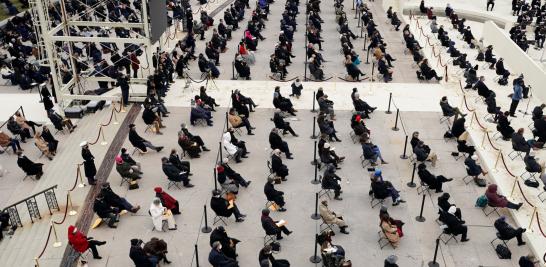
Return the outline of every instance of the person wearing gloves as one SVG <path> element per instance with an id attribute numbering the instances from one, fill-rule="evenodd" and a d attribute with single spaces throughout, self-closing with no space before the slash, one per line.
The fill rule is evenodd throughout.
<path id="1" fill-rule="evenodd" d="M 85 253 L 90 248 L 94 259 L 102 259 L 98 253 L 97 246 L 101 246 L 107 243 L 105 241 L 101 241 L 95 240 L 91 237 L 86 236 L 74 226 L 70 225 L 68 228 L 68 242 L 72 247 L 76 251 L 81 254 Z"/>

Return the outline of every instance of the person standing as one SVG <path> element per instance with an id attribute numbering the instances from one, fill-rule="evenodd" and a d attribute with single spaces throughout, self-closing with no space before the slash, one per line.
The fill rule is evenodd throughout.
<path id="1" fill-rule="evenodd" d="M 97 171 L 95 165 L 94 161 L 94 157 L 91 152 L 89 148 L 89 145 L 87 141 L 84 141 L 79 144 L 82 148 L 82 152 L 81 153 L 83 160 L 84 158 L 84 164 L 83 162 L 85 175 L 86 176 L 90 185 L 95 185 L 96 181 L 95 176 Z"/>
<path id="2" fill-rule="evenodd" d="M 512 100 L 509 111 L 509 115 L 512 117 L 516 117 L 515 114 L 516 110 L 520 100 L 523 98 L 523 90 L 520 82 L 519 81 L 514 83 L 512 98 Z"/>
<path id="3" fill-rule="evenodd" d="M 126 106 L 128 105 L 129 97 L 129 78 L 126 74 L 122 73 L 121 73 L 119 77 L 117 78 L 117 82 L 116 86 L 119 86 L 121 90 L 122 95 L 123 105 Z"/>

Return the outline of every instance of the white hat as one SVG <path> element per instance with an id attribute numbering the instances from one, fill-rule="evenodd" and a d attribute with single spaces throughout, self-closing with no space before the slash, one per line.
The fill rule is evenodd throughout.
<path id="1" fill-rule="evenodd" d="M 226 156 L 224 159 L 223 157 L 222 163 L 226 164 L 227 162 L 228 164 L 229 160 Z"/>
<path id="2" fill-rule="evenodd" d="M 476 160 L 478 160 L 478 156 L 474 154 L 474 155 L 471 156 L 471 159 Z"/>
<path id="3" fill-rule="evenodd" d="M 273 152 L 273 154 L 278 155 L 282 152 L 281 151 L 280 149 L 274 149 Z"/>
<path id="4" fill-rule="evenodd" d="M 80 147 L 83 147 L 89 144 L 88 143 L 87 141 L 83 141 L 80 143 Z"/>
<path id="5" fill-rule="evenodd" d="M 324 148 L 330 148 L 330 144 L 329 143 L 325 143 L 324 146 Z"/>
<path id="6" fill-rule="evenodd" d="M 451 208 L 448 209 L 448 213 L 453 214 L 455 213 L 457 208 L 455 207 L 457 206 L 453 205 L 449 207 Z"/>

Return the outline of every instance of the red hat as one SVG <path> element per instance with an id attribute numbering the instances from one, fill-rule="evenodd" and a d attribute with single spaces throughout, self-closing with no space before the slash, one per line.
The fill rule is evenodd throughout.
<path id="1" fill-rule="evenodd" d="M 161 193 L 162 192 L 162 188 L 160 187 L 155 187 L 154 190 L 156 193 Z"/>

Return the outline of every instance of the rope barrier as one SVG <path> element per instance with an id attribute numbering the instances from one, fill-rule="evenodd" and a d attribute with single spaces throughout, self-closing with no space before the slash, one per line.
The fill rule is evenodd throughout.
<path id="1" fill-rule="evenodd" d="M 513 176 L 511 177 L 516 177 L 516 175 L 515 175 L 512 173 L 511 173 L 506 164 L 504 157 L 504 156 L 501 152 L 500 157 L 501 155 L 501 160 L 505 168 L 509 175 Z"/>
<path id="2" fill-rule="evenodd" d="M 197 81 L 192 78 L 191 77 L 187 72 L 185 73 L 186 75 L 192 82 L 197 83 L 201 83 L 207 80 L 208 78 L 208 74 L 203 80 L 199 81 Z"/>
<path id="3" fill-rule="evenodd" d="M 49 230 L 46 241 L 42 250 L 38 257 L 36 257 L 36 260 L 41 258 L 45 252 L 46 249 L 50 239 L 52 231 L 53 226 L 51 224 Z"/>
<path id="4" fill-rule="evenodd" d="M 479 121 L 478 116 L 477 118 L 476 112 L 473 112 L 473 115 L 477 123 L 481 128 L 482 129 L 487 130 L 487 127 L 483 126 Z"/>
<path id="5" fill-rule="evenodd" d="M 491 139 L 490 138 L 489 133 L 490 132 L 486 131 L 486 135 L 489 142 L 491 146 L 494 150 L 499 151 L 500 149 L 494 146 Z"/>
<path id="6" fill-rule="evenodd" d="M 529 202 L 522 189 L 519 181 L 516 182 L 519 189 L 523 197 L 527 204 L 534 208 L 535 206 Z"/>
<path id="7" fill-rule="evenodd" d="M 60 222 L 52 221 L 52 223 L 59 225 L 63 224 L 65 222 L 67 215 L 68 211 L 68 207 L 70 195 L 71 194 L 67 193 L 66 198 L 66 205 L 62 220 Z"/>
<path id="8" fill-rule="evenodd" d="M 466 100 L 466 96 L 464 93 L 463 97 L 466 109 L 470 112 L 473 112 L 477 109 L 470 109 L 468 105 L 467 98 Z"/>
<path id="9" fill-rule="evenodd" d="M 97 144 L 101 136 L 103 130 L 102 129 L 102 124 L 99 129 L 99 131 L 97 136 L 95 140 L 96 141 L 90 142 L 88 142 L 89 145 L 93 145 Z"/>
<path id="10" fill-rule="evenodd" d="M 539 230 L 543 236 L 544 237 L 546 237 L 546 235 L 543 230 L 541 225 L 540 222 L 538 211 L 534 214 L 536 214 L 537 225 L 538 225 Z M 545 255 L 546 257 L 546 254 Z"/>

